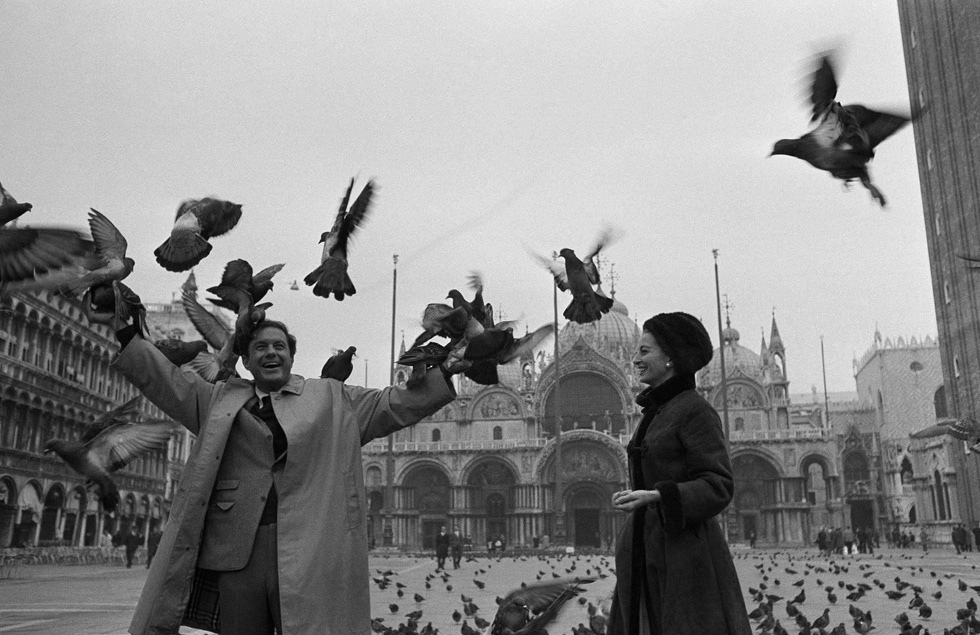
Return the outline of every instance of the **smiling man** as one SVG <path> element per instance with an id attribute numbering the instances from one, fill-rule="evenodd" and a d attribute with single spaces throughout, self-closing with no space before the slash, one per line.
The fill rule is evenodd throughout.
<path id="1" fill-rule="evenodd" d="M 132 634 L 177 633 L 181 624 L 227 634 L 252 635 L 371 632 L 363 472 L 360 449 L 363 444 L 420 421 L 455 398 L 449 376 L 466 368 L 454 358 L 429 371 L 421 385 L 412 389 L 398 387 L 370 390 L 331 379 L 307 379 L 291 373 L 297 342 L 283 323 L 264 319 L 236 343 L 252 381 L 236 378 L 212 384 L 173 365 L 130 326 L 116 333 L 124 347 L 113 364 L 152 402 L 198 437 L 183 471 L 167 525 L 130 628 Z"/>

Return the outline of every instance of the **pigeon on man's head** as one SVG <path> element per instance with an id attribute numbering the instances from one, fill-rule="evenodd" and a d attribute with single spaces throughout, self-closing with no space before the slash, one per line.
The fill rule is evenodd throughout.
<path id="1" fill-rule="evenodd" d="M 213 304 L 227 308 L 236 312 L 237 316 L 233 337 L 235 353 L 241 356 L 245 356 L 244 344 L 254 325 L 265 318 L 265 311 L 273 304 L 268 302 L 257 304 L 252 294 L 254 288 L 251 264 L 243 259 L 237 259 L 227 263 L 222 275 L 221 283 L 206 290 L 216 295 L 218 299 L 209 299 Z M 264 270 L 266 272 L 272 270 L 272 275 L 281 268 L 280 264 Z M 269 279 L 268 288 L 273 284 Z M 260 293 L 265 295 L 266 289 Z"/>
<path id="2" fill-rule="evenodd" d="M 191 199 L 183 201 L 178 208 L 170 237 L 154 251 L 158 263 L 169 271 L 178 272 L 188 270 L 202 261 L 212 251 L 212 246 L 207 239 L 225 234 L 236 226 L 242 216 L 242 206 L 219 199 L 207 197 L 200 199 Z"/>
<path id="3" fill-rule="evenodd" d="M 782 139 L 776 142 L 770 155 L 787 155 L 799 158 L 843 181 L 847 185 L 854 180 L 859 180 L 883 208 L 886 204 L 885 197 L 871 182 L 867 164 L 875 155 L 876 146 L 899 130 L 912 119 L 908 116 L 871 110 L 861 105 L 855 104 L 845 106 L 836 101 L 837 87 L 832 55 L 825 53 L 820 56 L 818 66 L 812 77 L 811 85 L 812 121 L 817 123 L 814 129 L 797 139 Z"/>
<path id="4" fill-rule="evenodd" d="M 332 295 L 341 302 L 345 297 L 356 293 L 356 289 L 348 274 L 348 253 L 349 240 L 366 218 L 368 214 L 375 186 L 373 180 L 368 182 L 348 210 L 348 203 L 355 183 L 352 179 L 335 217 L 334 223 L 330 231 L 322 233 L 319 242 L 323 243 L 320 265 L 304 278 L 304 283 L 308 286 L 313 286 L 313 294 L 327 299 Z"/>

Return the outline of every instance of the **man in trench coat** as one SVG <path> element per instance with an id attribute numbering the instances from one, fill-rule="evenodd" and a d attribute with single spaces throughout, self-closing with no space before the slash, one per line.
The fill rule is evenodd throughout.
<path id="1" fill-rule="evenodd" d="M 167 525 L 130 627 L 132 634 L 176 634 L 181 624 L 221 633 L 218 586 L 224 571 L 214 571 L 213 562 L 227 560 L 226 569 L 243 566 L 263 527 L 271 527 L 272 574 L 279 592 L 270 598 L 282 635 L 370 633 L 369 580 L 361 445 L 417 422 L 452 401 L 456 397 L 448 376 L 463 369 L 454 367 L 452 356 L 443 366 L 431 369 L 418 388 L 389 387 L 379 391 L 348 385 L 334 379 L 307 379 L 290 373 L 296 342 L 282 323 L 260 322 L 254 329 L 243 356 L 244 365 L 254 376 L 253 382 L 235 377 L 212 385 L 195 374 L 176 367 L 130 326 L 117 333 L 123 347 L 113 364 L 154 404 L 197 436 L 182 474 Z M 279 456 L 265 489 L 240 487 L 230 473 L 232 440 L 257 420 L 248 409 L 265 392 L 289 448 Z M 258 525 L 267 495 L 279 497 L 273 525 Z M 236 508 L 256 510 L 247 521 L 222 524 L 222 513 Z M 253 443 L 254 454 L 273 458 L 272 425 L 263 442 Z M 212 538 L 218 531 L 245 549 L 230 549 Z M 236 627 L 228 627 L 224 635 L 239 635 Z M 200 566 L 201 557 L 209 558 L 208 568 Z"/>

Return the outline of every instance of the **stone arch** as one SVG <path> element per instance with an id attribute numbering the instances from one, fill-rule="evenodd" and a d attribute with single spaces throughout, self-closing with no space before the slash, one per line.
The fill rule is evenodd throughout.
<path id="1" fill-rule="evenodd" d="M 417 462 L 406 468 L 401 479 L 401 486 L 404 492 L 411 492 L 406 501 L 406 508 L 434 514 L 446 514 L 451 508 L 451 480 L 444 466 L 436 462 L 431 461 Z"/>
<path id="2" fill-rule="evenodd" d="M 509 487 L 515 485 L 519 482 L 519 469 L 507 458 L 503 456 L 484 456 L 471 461 L 464 469 L 461 480 L 464 485 L 475 487 L 493 487 L 505 485 Z"/>
<path id="3" fill-rule="evenodd" d="M 834 476 L 834 463 L 832 459 L 820 451 L 812 451 L 807 453 L 801 458 L 799 463 L 800 467 L 800 475 L 805 477 L 808 469 L 811 464 L 816 463 L 820 465 L 825 473 L 829 477 Z"/>
<path id="4" fill-rule="evenodd" d="M 60 483 L 54 483 L 49 489 L 44 498 L 43 509 L 41 516 L 41 527 L 39 541 L 48 541 L 57 539 L 56 532 L 61 513 L 66 503 L 66 494 L 64 486 Z"/>
<path id="5" fill-rule="evenodd" d="M 780 459 L 767 449 L 752 447 L 734 449 L 731 453 L 731 458 L 733 469 L 737 460 L 744 460 L 744 457 L 750 457 L 764 461 L 774 468 L 778 478 L 784 478 L 786 475 L 782 468 L 782 463 Z M 739 483 L 736 478 L 736 485 Z"/>
<path id="6" fill-rule="evenodd" d="M 513 419 L 522 419 L 526 417 L 523 401 L 518 393 L 507 387 L 498 385 L 481 391 L 473 398 L 469 405 L 467 419 L 472 420 Z"/>
<path id="7" fill-rule="evenodd" d="M 757 382 L 743 375 L 737 375 L 733 378 L 729 377 L 726 382 L 729 408 L 737 410 L 766 410 L 772 406 L 768 395 Z M 724 404 L 720 383 L 712 391 L 709 397 L 709 401 L 718 411 L 722 411 Z"/>
<path id="8" fill-rule="evenodd" d="M 13 540 L 16 516 L 18 508 L 18 490 L 16 482 L 12 477 L 5 475 L 0 476 L 0 548 L 4 548 L 10 545 Z"/>
<path id="9" fill-rule="evenodd" d="M 608 426 L 613 433 L 621 433 L 626 429 L 628 408 L 620 388 L 608 377 L 593 371 L 579 370 L 562 374 L 560 385 L 562 431 L 570 431 L 576 429 L 590 429 L 605 430 Z M 555 393 L 553 382 L 541 400 L 541 417 L 542 429 L 549 434 L 555 434 Z"/>
<path id="10" fill-rule="evenodd" d="M 592 443 L 599 447 L 601 452 L 608 456 L 613 470 L 613 482 L 624 484 L 627 482 L 627 460 L 625 448 L 613 438 L 605 434 L 589 430 L 575 430 L 562 434 L 561 442 L 564 462 L 564 452 L 567 445 L 579 442 Z M 540 483 L 550 483 L 554 481 L 553 466 L 556 443 L 553 438 L 539 454 L 533 472 L 535 480 Z"/>
<path id="11" fill-rule="evenodd" d="M 458 421 L 462 418 L 460 412 L 460 408 L 454 400 L 423 420 L 427 422 L 442 422 L 440 421 L 453 422 Z"/>

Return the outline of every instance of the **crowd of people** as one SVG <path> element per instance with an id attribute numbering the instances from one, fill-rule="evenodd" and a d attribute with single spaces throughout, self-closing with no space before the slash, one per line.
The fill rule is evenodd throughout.
<path id="1" fill-rule="evenodd" d="M 871 527 L 860 527 L 855 531 L 850 525 L 844 528 L 839 527 L 835 528 L 824 527 L 817 533 L 817 548 L 825 555 L 840 554 L 844 555 L 858 553 L 874 554 L 874 547 L 880 547 L 878 536 Z"/>

